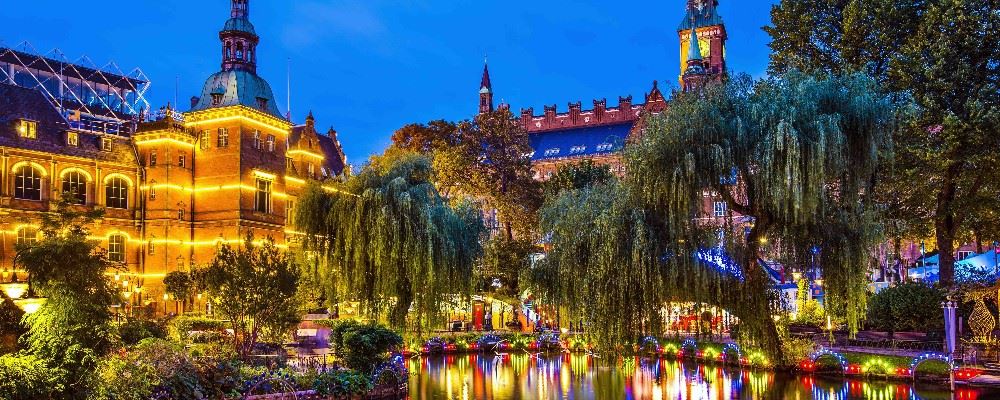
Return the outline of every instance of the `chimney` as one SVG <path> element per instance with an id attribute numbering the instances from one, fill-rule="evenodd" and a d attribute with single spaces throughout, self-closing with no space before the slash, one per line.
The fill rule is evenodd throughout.
<path id="1" fill-rule="evenodd" d="M 627 115 L 631 113 L 632 103 L 632 96 L 630 95 L 626 97 L 619 97 L 619 109 Z"/>
<path id="2" fill-rule="evenodd" d="M 544 116 L 547 123 L 551 123 L 555 121 L 557 106 L 555 105 L 549 106 L 545 105 L 547 106 L 544 106 Z"/>
<path id="3" fill-rule="evenodd" d="M 190 101 L 191 109 L 194 109 L 197 105 L 200 100 L 200 98 L 196 96 L 193 96 Z"/>
<path id="4" fill-rule="evenodd" d="M 525 109 L 523 107 L 520 111 L 520 115 L 522 124 L 525 128 L 528 128 L 533 117 L 533 108 L 529 108 Z"/>
<path id="5" fill-rule="evenodd" d="M 582 109 L 582 102 L 578 102 L 574 103 L 568 103 L 570 118 L 572 123 L 577 125 Z"/>

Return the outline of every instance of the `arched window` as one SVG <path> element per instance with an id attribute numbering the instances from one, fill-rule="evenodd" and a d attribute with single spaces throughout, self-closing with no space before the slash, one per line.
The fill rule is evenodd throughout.
<path id="1" fill-rule="evenodd" d="M 66 200 L 72 204 L 85 205 L 87 200 L 86 188 L 87 184 L 87 178 L 82 172 L 74 170 L 64 173 L 62 180 L 62 194 Z"/>
<path id="2" fill-rule="evenodd" d="M 16 246 L 31 246 L 37 243 L 38 239 L 38 229 L 31 227 L 22 227 L 17 231 L 17 235 Z"/>
<path id="3" fill-rule="evenodd" d="M 128 209 L 128 196 L 129 184 L 124 178 L 116 176 L 106 181 L 106 207 L 118 209 Z"/>
<path id="4" fill-rule="evenodd" d="M 31 200 L 41 200 L 41 181 L 42 173 L 30 165 L 22 165 L 14 171 L 15 182 L 14 183 L 14 197 L 18 199 Z"/>
<path id="5" fill-rule="evenodd" d="M 243 58 L 243 44 L 241 43 L 237 43 L 236 50 L 236 59 L 242 60 Z"/>
<path id="6" fill-rule="evenodd" d="M 125 251 L 127 238 L 123 235 L 117 234 L 109 236 L 108 259 L 113 262 L 119 262 L 121 263 L 125 262 Z"/>

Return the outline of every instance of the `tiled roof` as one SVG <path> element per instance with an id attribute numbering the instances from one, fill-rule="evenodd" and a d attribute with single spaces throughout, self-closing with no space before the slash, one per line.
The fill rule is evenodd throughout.
<path id="1" fill-rule="evenodd" d="M 320 149 L 324 156 L 323 167 L 332 173 L 332 175 L 338 175 L 342 174 L 346 166 L 346 162 L 343 151 L 338 141 L 329 135 L 336 135 L 335 130 L 328 134 L 315 133 Z M 289 138 L 289 144 L 290 148 L 297 145 L 301 139 L 304 131 L 311 127 L 308 125 L 300 125 L 292 128 Z"/>
<path id="2" fill-rule="evenodd" d="M 623 123 L 608 125 L 583 127 L 529 134 L 529 141 L 534 152 L 531 156 L 532 161 L 538 161 L 571 157 L 582 157 L 614 153 L 621 149 L 629 135 L 634 125 L 634 121 L 628 121 Z"/>
<path id="3" fill-rule="evenodd" d="M 319 144 L 326 157 L 325 159 L 324 166 L 335 175 L 341 175 L 344 171 L 346 167 L 346 161 L 339 142 L 333 137 L 323 134 L 319 134 L 318 137 Z"/>
<path id="4" fill-rule="evenodd" d="M 205 83 L 198 101 L 190 111 L 198 111 L 212 108 L 242 105 L 259 110 L 258 98 L 266 99 L 267 103 L 266 109 L 261 110 L 277 117 L 283 118 L 277 106 L 273 92 L 267 81 L 250 71 L 236 69 L 234 70 L 217 72 L 209 77 Z M 215 92 L 223 95 L 219 104 L 213 104 L 212 96 Z"/>
<path id="5" fill-rule="evenodd" d="M 67 121 L 48 102 L 43 94 L 35 90 L 0 83 L 0 146 L 31 150 L 133 165 L 138 165 L 129 139 L 110 135 L 103 135 L 114 139 L 111 152 L 101 150 L 100 143 L 101 135 L 79 132 L 79 146 L 68 146 L 65 137 L 68 127 Z M 17 123 L 21 118 L 37 122 L 36 139 L 21 138 L 17 130 Z"/>

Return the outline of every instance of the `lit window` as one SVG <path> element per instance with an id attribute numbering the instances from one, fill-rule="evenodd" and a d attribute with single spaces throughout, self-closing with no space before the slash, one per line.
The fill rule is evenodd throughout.
<path id="1" fill-rule="evenodd" d="M 314 177 L 315 175 L 315 168 L 314 164 L 310 163 L 308 163 L 307 167 L 307 171 L 310 178 Z"/>
<path id="2" fill-rule="evenodd" d="M 286 225 L 293 226 L 295 222 L 295 202 L 291 200 L 286 200 Z"/>
<path id="3" fill-rule="evenodd" d="M 38 229 L 31 227 L 23 227 L 17 231 L 16 246 L 32 246 L 38 242 Z"/>
<path id="4" fill-rule="evenodd" d="M 155 235 L 150 238 L 150 239 L 147 244 L 147 250 L 149 255 L 155 255 L 156 251 L 156 237 Z"/>
<path id="5" fill-rule="evenodd" d="M 112 177 L 106 184 L 106 205 L 108 208 L 121 209 L 128 209 L 128 194 L 129 186 L 127 181 L 121 177 Z"/>
<path id="6" fill-rule="evenodd" d="M 150 201 L 151 201 L 155 200 L 157 195 L 156 190 L 156 180 L 152 181 L 149 187 L 148 193 L 148 197 Z"/>
<path id="7" fill-rule="evenodd" d="M 727 213 L 727 203 L 725 202 L 714 202 L 714 213 L 715 217 L 725 217 Z"/>
<path id="8" fill-rule="evenodd" d="M 178 220 L 184 220 L 185 218 L 185 210 L 181 208 L 180 207 L 177 211 L 177 216 Z"/>
<path id="9" fill-rule="evenodd" d="M 222 148 L 228 147 L 229 141 L 229 133 L 227 128 L 219 128 L 218 130 L 217 143 L 217 147 Z"/>
<path id="10" fill-rule="evenodd" d="M 62 191 L 64 198 L 72 204 L 76 204 L 81 205 L 86 204 L 86 191 L 87 181 L 86 177 L 82 172 L 74 170 L 66 173 L 63 175 L 62 184 Z"/>
<path id="11" fill-rule="evenodd" d="M 29 200 L 41 200 L 41 173 L 30 165 L 23 165 L 14 171 L 15 178 L 14 183 L 15 188 L 14 193 L 14 197 L 18 199 Z"/>
<path id="12" fill-rule="evenodd" d="M 79 137 L 77 133 L 75 132 L 67 132 L 67 145 L 72 146 L 78 146 L 79 144 Z"/>
<path id="13" fill-rule="evenodd" d="M 31 139 L 35 139 L 37 136 L 37 122 L 25 120 L 21 120 L 19 124 L 18 130 L 20 137 Z"/>
<path id="14" fill-rule="evenodd" d="M 112 139 L 108 138 L 102 138 L 101 140 L 101 144 L 102 150 L 107 152 L 111 152 L 113 149 Z"/>
<path id="15" fill-rule="evenodd" d="M 257 178 L 256 184 L 255 211 L 262 213 L 271 213 L 271 188 L 272 182 L 265 179 Z"/>
<path id="16" fill-rule="evenodd" d="M 262 146 L 262 141 L 261 134 L 259 130 L 255 130 L 254 133 L 253 144 L 254 142 L 254 148 L 259 150 Z"/>
<path id="17" fill-rule="evenodd" d="M 558 148 L 552 148 L 545 151 L 545 156 L 549 157 L 554 156 L 559 154 L 561 150 Z"/>
<path id="18" fill-rule="evenodd" d="M 149 155 L 148 160 L 148 164 L 151 168 L 152 167 L 157 165 L 157 154 L 156 150 L 152 150 Z"/>
<path id="19" fill-rule="evenodd" d="M 183 168 L 187 167 L 186 166 L 186 156 L 183 154 L 182 154 L 178 156 L 178 167 Z"/>
<path id="20" fill-rule="evenodd" d="M 109 236 L 108 257 L 109 261 L 121 263 L 125 262 L 125 247 L 126 237 L 123 235 L 116 234 Z"/>
<path id="21" fill-rule="evenodd" d="M 267 149 L 270 153 L 275 151 L 275 137 L 272 135 L 268 135 L 267 138 Z"/>
<path id="22" fill-rule="evenodd" d="M 606 142 L 598 145 L 596 148 L 598 152 L 604 152 L 612 150 L 614 146 L 610 143 Z"/>
<path id="23" fill-rule="evenodd" d="M 210 132 L 207 130 L 205 130 L 201 132 L 200 139 L 200 148 L 204 150 L 209 148 L 210 144 Z"/>
<path id="24" fill-rule="evenodd" d="M 586 146 L 581 145 L 579 146 L 573 146 L 570 150 L 570 154 L 577 154 L 585 152 L 587 148 Z"/>

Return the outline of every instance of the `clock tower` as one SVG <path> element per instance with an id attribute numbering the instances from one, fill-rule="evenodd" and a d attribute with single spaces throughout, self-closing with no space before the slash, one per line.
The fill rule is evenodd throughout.
<path id="1" fill-rule="evenodd" d="M 680 42 L 680 85 L 685 88 L 691 86 L 685 83 L 685 75 L 691 76 L 691 69 L 699 67 L 691 64 L 698 58 L 692 55 L 692 50 L 699 51 L 701 59 L 699 63 L 705 74 L 697 78 L 701 80 L 719 80 L 726 74 L 725 49 L 727 34 L 723 20 L 718 11 L 718 0 L 687 0 L 687 13 L 678 28 L 678 34 Z M 693 47 L 693 41 L 697 41 Z"/>

